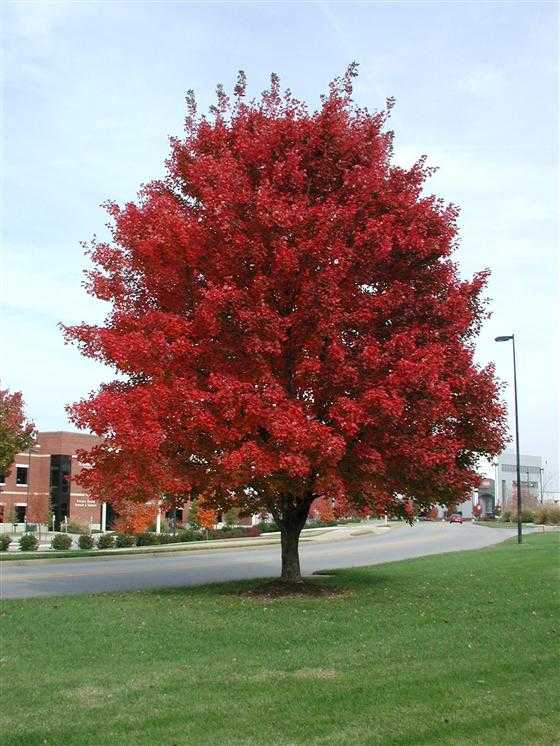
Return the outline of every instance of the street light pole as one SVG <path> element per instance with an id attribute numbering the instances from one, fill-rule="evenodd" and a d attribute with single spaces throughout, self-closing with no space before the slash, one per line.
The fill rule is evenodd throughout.
<path id="1" fill-rule="evenodd" d="M 512 341 L 513 359 L 514 385 L 515 432 L 516 438 L 516 463 L 517 485 L 517 540 L 518 544 L 522 544 L 522 526 L 521 513 L 522 509 L 521 488 L 521 473 L 520 458 L 519 435 L 518 400 L 517 388 L 516 365 L 515 336 L 513 334 L 506 336 L 499 336 L 495 338 L 496 342 Z"/>

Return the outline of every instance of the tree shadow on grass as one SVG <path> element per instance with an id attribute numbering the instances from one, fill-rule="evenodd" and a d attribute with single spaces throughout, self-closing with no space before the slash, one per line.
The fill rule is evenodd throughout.
<path id="1" fill-rule="evenodd" d="M 231 581 L 194 586 L 184 586 L 155 589 L 143 593 L 168 599 L 173 598 L 179 599 L 226 598 L 233 600 L 249 599 L 270 601 L 276 599 L 343 599 L 362 594 L 373 595 L 381 600 L 386 596 L 386 590 L 397 591 L 407 585 L 407 579 L 402 576 L 396 578 L 372 568 L 366 573 L 363 568 L 350 569 L 322 570 L 305 577 L 301 583 L 288 584 L 277 577 L 266 577 L 237 581 Z"/>

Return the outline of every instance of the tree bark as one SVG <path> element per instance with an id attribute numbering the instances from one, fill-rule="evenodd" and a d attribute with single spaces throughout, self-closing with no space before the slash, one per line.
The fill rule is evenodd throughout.
<path id="1" fill-rule="evenodd" d="M 299 540 L 301 532 L 308 515 L 310 504 L 311 503 L 307 501 L 296 506 L 285 507 L 278 522 L 280 527 L 281 537 L 281 557 L 282 563 L 281 578 L 284 582 L 295 583 L 302 582 L 299 554 Z"/>
<path id="2" fill-rule="evenodd" d="M 285 529 L 281 527 L 281 554 L 282 564 L 281 577 L 284 582 L 302 582 L 299 556 L 299 537 L 300 531 Z"/>

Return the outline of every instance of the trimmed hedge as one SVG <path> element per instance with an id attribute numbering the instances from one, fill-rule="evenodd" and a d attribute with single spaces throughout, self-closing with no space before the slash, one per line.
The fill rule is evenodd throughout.
<path id="1" fill-rule="evenodd" d="M 180 529 L 174 534 L 167 532 L 163 532 L 158 535 L 150 531 L 139 534 L 135 537 L 137 546 L 147 546 L 162 545 L 200 541 L 208 539 L 213 540 L 231 538 L 235 538 L 254 537 L 259 536 L 261 532 L 259 526 L 243 527 L 231 527 L 225 526 L 220 529 L 214 529 L 206 531 L 189 528 Z M 119 544 L 119 537 L 117 537 L 117 546 L 131 546 L 131 544 Z"/>

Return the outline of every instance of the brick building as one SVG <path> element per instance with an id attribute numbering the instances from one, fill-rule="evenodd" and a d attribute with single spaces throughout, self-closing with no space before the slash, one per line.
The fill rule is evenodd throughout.
<path id="1" fill-rule="evenodd" d="M 81 433 L 63 432 L 42 432 L 38 434 L 36 444 L 29 451 L 17 454 L 9 474 L 0 474 L 0 522 L 35 523 L 45 523 L 50 510 L 54 516 L 56 530 L 65 519 L 83 525 L 100 523 L 100 506 L 85 493 L 74 480 L 82 468 L 76 455 L 77 450 L 91 448 L 99 439 L 95 436 Z"/>
<path id="2" fill-rule="evenodd" d="M 82 467 L 76 455 L 77 450 L 87 450 L 100 441 L 97 437 L 83 433 L 59 431 L 55 432 L 39 432 L 35 445 L 29 451 L 18 453 L 8 474 L 0 474 L 0 523 L 13 524 L 38 523 L 45 524 L 50 512 L 55 518 L 54 526 L 57 531 L 65 521 L 93 528 L 111 529 L 116 515 L 111 506 L 105 503 L 101 505 L 89 497 L 75 481 Z M 163 517 L 179 526 L 187 524 L 189 504 L 183 508 L 167 511 L 165 515 L 158 515 L 157 522 L 158 528 Z M 262 521 L 260 514 L 250 517 L 238 518 L 238 525 L 249 525 Z M 321 500 L 316 500 L 310 511 L 310 518 L 322 517 Z M 224 517 L 218 513 L 218 526 Z"/>

